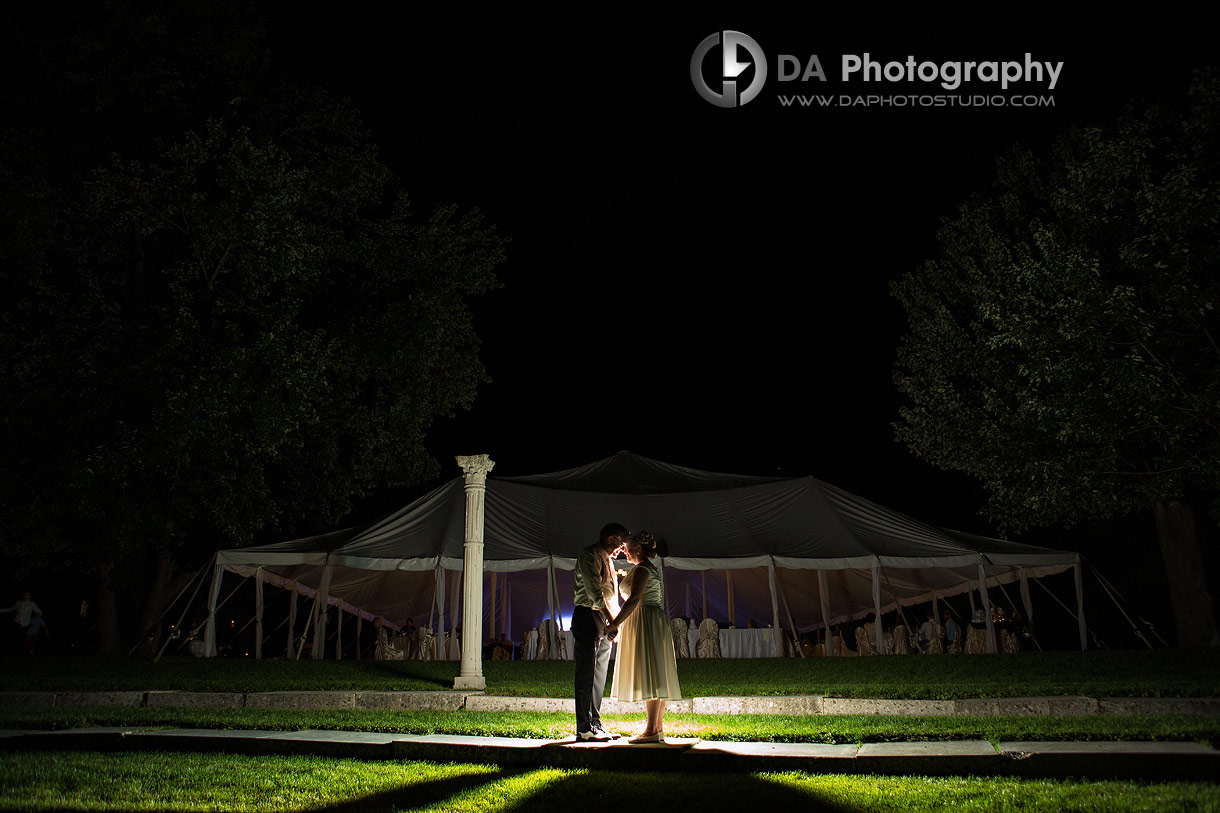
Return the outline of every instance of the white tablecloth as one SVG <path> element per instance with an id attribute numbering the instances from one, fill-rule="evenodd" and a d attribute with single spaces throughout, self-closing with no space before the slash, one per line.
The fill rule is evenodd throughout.
<path id="1" fill-rule="evenodd" d="M 718 635 L 722 658 L 759 658 L 776 657 L 774 642 L 774 630 L 769 628 L 743 628 L 739 629 L 721 629 Z M 698 628 L 693 628 L 687 633 L 692 657 L 696 657 L 699 634 Z"/>
<path id="2" fill-rule="evenodd" d="M 532 631 L 527 633 L 523 658 L 527 660 L 533 660 L 537 658 L 538 635 Z M 566 649 L 564 653 L 566 660 L 573 660 L 574 656 L 574 638 L 571 630 L 563 630 L 561 633 L 566 643 Z M 611 658 L 615 657 L 617 653 L 617 642 L 612 645 Z"/>

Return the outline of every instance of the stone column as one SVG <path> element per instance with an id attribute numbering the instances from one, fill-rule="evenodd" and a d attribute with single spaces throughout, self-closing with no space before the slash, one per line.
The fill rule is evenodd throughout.
<path id="1" fill-rule="evenodd" d="M 466 501 L 465 512 L 464 582 L 462 618 L 462 652 L 460 672 L 454 683 L 454 689 L 483 690 L 486 684 L 482 671 L 482 598 L 484 531 L 484 503 L 487 473 L 495 466 L 488 454 L 469 456 L 459 456 L 455 459 L 463 471 Z"/>

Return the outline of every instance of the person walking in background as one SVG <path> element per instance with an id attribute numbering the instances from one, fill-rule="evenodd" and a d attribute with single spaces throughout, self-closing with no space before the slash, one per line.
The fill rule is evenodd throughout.
<path id="1" fill-rule="evenodd" d="M 41 611 L 35 610 L 28 624 L 25 629 L 25 635 L 23 647 L 24 654 L 29 655 L 34 654 L 40 634 L 45 632 L 49 638 L 50 636 L 49 631 L 43 618 Z"/>
<path id="2" fill-rule="evenodd" d="M 943 625 L 945 636 L 945 651 L 949 654 L 959 654 L 961 651 L 961 628 L 948 609 L 942 611 L 942 617 L 944 621 Z"/>
<path id="3" fill-rule="evenodd" d="M 613 639 L 621 627 L 622 634 L 614 669 L 612 695 L 622 702 L 644 701 L 647 719 L 645 730 L 638 736 L 631 739 L 630 743 L 655 743 L 664 741 L 663 718 L 665 701 L 682 699 L 677 673 L 676 658 L 668 616 L 662 602 L 662 587 L 659 575 L 651 561 L 657 554 L 657 540 L 645 530 L 628 538 L 626 552 L 627 560 L 636 566 L 628 575 L 622 589 L 626 601 L 607 629 L 608 636 Z"/>
<path id="4" fill-rule="evenodd" d="M 33 602 L 30 591 L 25 591 L 19 600 L 9 607 L 0 609 L 0 613 L 14 613 L 14 620 L 18 637 L 22 638 L 23 644 L 27 629 L 35 612 L 41 614 L 40 608 Z"/>

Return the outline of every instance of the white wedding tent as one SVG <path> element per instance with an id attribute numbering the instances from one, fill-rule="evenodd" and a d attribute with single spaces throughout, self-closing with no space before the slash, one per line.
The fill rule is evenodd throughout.
<path id="1" fill-rule="evenodd" d="M 370 526 L 271 545 L 219 551 L 216 557 L 204 649 L 216 655 L 215 613 L 226 573 L 251 578 L 257 588 L 258 643 L 262 644 L 263 585 L 291 590 L 286 653 L 293 658 L 293 641 L 326 641 L 327 617 L 318 607 L 338 608 L 338 620 L 383 618 L 394 629 L 411 619 L 444 641 L 446 632 L 463 625 L 463 606 L 480 604 L 478 642 L 501 631 L 519 642 L 527 629 L 553 618 L 564 628 L 571 611 L 573 569 L 580 549 L 594 542 L 601 526 L 614 520 L 633 530 L 648 529 L 662 541 L 661 569 L 669 614 L 700 619 L 803 630 L 827 628 L 876 614 L 880 640 L 880 616 L 895 609 L 973 591 L 990 620 L 989 589 L 1018 582 L 1028 614 L 1030 607 L 1027 580 L 1075 569 L 1081 645 L 1086 645 L 1080 599 L 1080 555 L 938 529 L 809 477 L 785 478 L 746 476 L 698 471 L 624 452 L 566 471 L 514 477 L 479 477 L 481 522 L 468 514 L 467 484 L 461 475 Z M 297 595 L 313 599 L 310 612 L 296 618 Z M 473 535 L 481 538 L 481 570 L 474 559 Z M 463 571 L 474 573 L 479 584 L 467 585 L 463 602 Z M 311 657 L 322 657 L 323 646 L 313 645 Z M 440 648 L 439 657 L 454 657 L 453 649 Z"/>

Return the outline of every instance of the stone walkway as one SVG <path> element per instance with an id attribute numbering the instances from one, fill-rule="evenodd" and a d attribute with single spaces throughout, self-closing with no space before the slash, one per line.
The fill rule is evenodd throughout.
<path id="1" fill-rule="evenodd" d="M 996 747 L 985 741 L 847 744 L 843 745 L 723 742 L 673 739 L 661 744 L 632 745 L 623 740 L 607 743 L 576 743 L 572 737 L 558 741 L 445 735 L 413 736 L 377 733 L 311 730 L 294 732 L 187 729 L 94 728 L 57 731 L 0 731 L 0 750 L 208 751 L 262 755 L 279 754 L 370 759 L 410 759 L 527 767 L 550 766 L 621 770 L 749 772 L 799 770 L 814 773 L 946 776 L 951 775 L 1062 778 L 1217 781 L 1220 777 L 1220 751 L 1196 743 L 1062 742 L 1005 742 Z"/>

